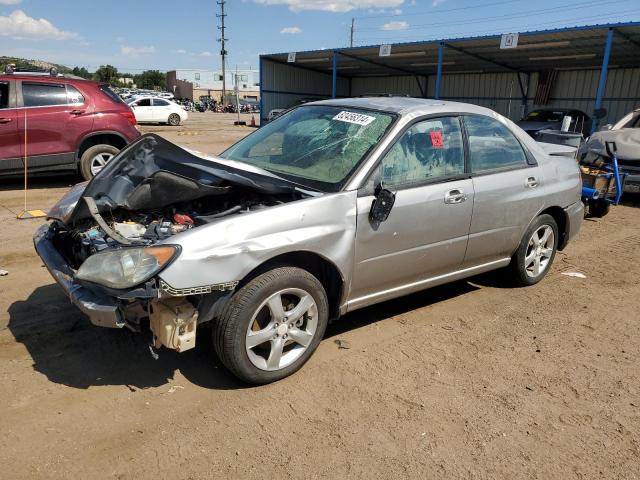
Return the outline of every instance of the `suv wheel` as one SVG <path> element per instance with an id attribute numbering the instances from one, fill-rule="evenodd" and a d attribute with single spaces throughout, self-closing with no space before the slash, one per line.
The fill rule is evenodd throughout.
<path id="1" fill-rule="evenodd" d="M 80 161 L 80 170 L 82 175 L 86 180 L 90 180 L 94 176 L 119 152 L 119 149 L 111 145 L 105 144 L 101 144 L 88 148 L 83 154 Z"/>
<path id="2" fill-rule="evenodd" d="M 557 224 L 553 217 L 546 213 L 537 217 L 528 228 L 517 250 L 512 259 L 510 267 L 514 283 L 519 286 L 526 286 L 538 283 L 548 272 L 553 262 L 556 253 L 558 241 L 558 229 Z"/>
<path id="3" fill-rule="evenodd" d="M 292 267 L 284 267 L 271 270 L 253 279 L 233 295 L 219 319 L 214 324 L 213 333 L 214 347 L 219 358 L 226 367 L 239 378 L 252 384 L 266 384 L 283 378 L 297 371 L 310 357 L 322 339 L 328 322 L 328 300 L 324 289 L 316 277 L 304 270 Z"/>
<path id="4" fill-rule="evenodd" d="M 181 121 L 181 119 L 179 115 L 174 113 L 170 115 L 168 119 L 168 124 L 172 126 L 179 126 Z"/>

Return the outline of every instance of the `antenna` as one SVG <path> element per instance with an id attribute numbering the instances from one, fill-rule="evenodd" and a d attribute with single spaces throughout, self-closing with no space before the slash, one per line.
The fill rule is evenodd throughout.
<path id="1" fill-rule="evenodd" d="M 222 63 L 222 104 L 226 105 L 225 97 L 226 89 L 226 66 L 225 68 L 227 52 L 225 48 L 225 43 L 228 39 L 225 36 L 225 0 L 221 0 L 216 2 L 220 7 L 220 13 L 215 16 L 220 19 L 220 25 L 218 28 L 221 32 L 221 36 L 218 40 L 221 44 L 221 51 L 220 51 Z"/>
<path id="2" fill-rule="evenodd" d="M 350 47 L 353 47 L 354 35 L 355 18 L 353 16 L 351 20 L 350 39 Z"/>

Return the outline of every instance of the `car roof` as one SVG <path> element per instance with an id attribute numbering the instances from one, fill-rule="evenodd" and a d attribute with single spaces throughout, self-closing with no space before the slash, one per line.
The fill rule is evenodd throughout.
<path id="1" fill-rule="evenodd" d="M 0 80 L 6 81 L 9 80 L 34 81 L 49 82 L 53 81 L 58 82 L 79 82 L 93 84 L 100 83 L 94 80 L 85 79 L 80 77 L 69 75 L 50 75 L 46 73 L 41 74 L 37 73 L 27 74 L 16 73 L 10 74 L 0 74 Z"/>
<path id="2" fill-rule="evenodd" d="M 445 101 L 433 99 L 426 99 L 413 97 L 391 96 L 372 96 L 368 97 L 346 98 L 326 100 L 303 104 L 306 105 L 317 105 L 340 106 L 354 108 L 377 110 L 401 115 L 416 114 L 441 113 L 473 113 L 486 115 L 494 113 L 489 109 L 472 104 L 457 102 Z"/>

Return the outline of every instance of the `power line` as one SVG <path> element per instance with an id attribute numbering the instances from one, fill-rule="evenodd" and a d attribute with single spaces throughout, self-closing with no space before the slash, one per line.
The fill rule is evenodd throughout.
<path id="1" fill-rule="evenodd" d="M 541 15 L 554 11 L 560 10 L 564 11 L 569 10 L 574 10 L 596 5 L 600 6 L 624 2 L 624 0 L 612 0 L 603 2 L 598 1 L 580 2 L 544 9 L 540 9 L 525 12 L 491 16 L 455 22 L 455 25 L 466 25 L 479 23 L 483 23 L 495 20 L 506 20 Z M 417 29 L 427 27 L 450 26 L 452 24 L 450 20 L 445 22 L 441 22 L 421 24 L 412 25 L 408 28 L 401 30 L 403 31 Z M 359 31 L 375 31 L 380 30 L 379 28 L 364 28 Z"/>
<path id="2" fill-rule="evenodd" d="M 357 17 L 358 20 L 371 19 L 395 17 L 408 17 L 429 15 L 448 14 L 451 12 L 460 11 L 478 8 L 484 8 L 509 4 L 518 3 L 526 1 L 528 2 L 531 0 L 505 0 L 491 3 L 483 3 L 475 5 L 471 5 L 464 7 L 453 8 L 432 12 L 404 13 L 399 13 L 365 16 Z"/>
<path id="3" fill-rule="evenodd" d="M 610 15 L 594 15 L 586 17 L 577 18 L 573 18 L 574 26 L 578 26 L 578 22 L 584 22 L 594 20 L 600 20 L 600 23 L 606 23 L 618 20 L 620 15 L 640 14 L 640 10 L 634 9 L 626 11 L 620 11 Z M 568 20 L 557 20 L 557 21 L 532 24 L 527 24 L 527 28 L 534 27 L 546 27 L 558 25 L 566 25 Z M 383 38 L 378 36 L 376 37 L 366 37 L 358 42 L 360 46 L 365 45 L 376 44 L 378 40 L 389 42 L 390 38 Z M 489 30 L 485 29 L 474 31 L 465 31 L 463 35 L 467 37 L 471 36 L 488 35 L 496 34 L 496 30 Z M 420 34 L 416 32 L 414 35 L 406 36 L 397 36 L 392 40 L 409 39 L 416 39 Z M 426 38 L 419 39 L 424 41 L 441 39 L 441 35 L 436 37 Z M 518 30 L 518 28 L 509 28 L 501 28 L 502 31 L 513 30 Z M 625 18 L 624 21 L 632 21 L 631 19 Z"/>

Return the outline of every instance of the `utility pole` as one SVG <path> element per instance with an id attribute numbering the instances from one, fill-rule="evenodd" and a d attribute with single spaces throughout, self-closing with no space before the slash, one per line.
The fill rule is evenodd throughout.
<path id="1" fill-rule="evenodd" d="M 227 52 L 225 48 L 225 42 L 228 40 L 225 36 L 225 18 L 226 16 L 224 8 L 225 8 L 225 0 L 221 0 L 216 2 L 220 7 L 220 14 L 215 15 L 220 19 L 220 25 L 218 28 L 221 32 L 221 37 L 217 40 L 221 43 L 221 47 L 222 73 L 222 96 L 221 100 L 223 105 L 227 104 L 225 103 L 226 84 L 226 60 Z"/>
<path id="2" fill-rule="evenodd" d="M 355 19 L 353 16 L 351 21 L 350 38 L 350 47 L 353 47 L 354 33 L 354 29 Z"/>

